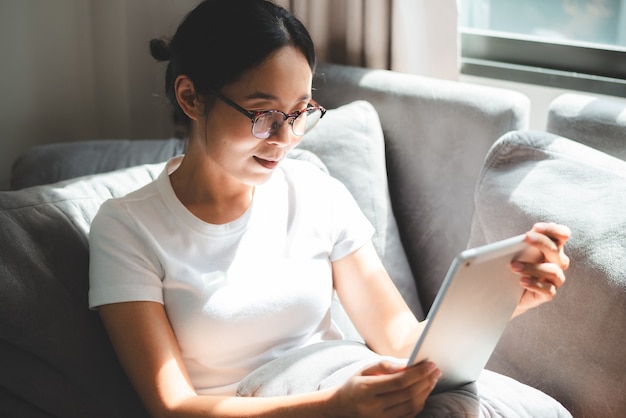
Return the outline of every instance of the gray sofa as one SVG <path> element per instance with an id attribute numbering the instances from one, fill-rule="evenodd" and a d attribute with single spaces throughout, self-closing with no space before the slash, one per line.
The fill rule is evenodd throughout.
<path id="1" fill-rule="evenodd" d="M 344 182 L 377 228 L 374 245 L 415 314 L 422 318 L 432 302 L 453 255 L 468 245 L 522 232 L 539 216 L 573 224 L 571 284 L 551 305 L 512 322 L 488 367 L 539 388 L 561 402 L 576 416 L 626 416 L 624 353 L 624 281 L 622 265 L 626 228 L 613 232 L 610 258 L 598 251 L 604 241 L 578 233 L 592 213 L 587 206 L 567 212 L 543 209 L 547 199 L 534 200 L 535 194 L 519 208 L 510 197 L 516 195 L 515 180 L 498 187 L 502 172 L 562 158 L 548 149 L 556 135 L 526 132 L 529 100 L 515 92 L 376 70 L 321 65 L 315 81 L 315 99 L 332 109 L 317 129 L 309 134 L 292 158 L 308 159 Z M 184 151 L 184 140 L 168 139 L 144 141 L 101 140 L 40 146 L 27 151 L 14 163 L 11 184 L 14 191 L 0 192 L 0 227 L 3 235 L 0 274 L 0 417 L 140 417 L 146 414 L 118 364 L 96 313 L 87 309 L 88 229 L 91 220 L 104 199 L 125 194 L 154 179 L 168 158 Z M 557 186 L 569 188 L 574 181 L 569 178 L 536 195 L 585 199 L 578 190 L 561 197 Z M 508 166 L 500 163 L 501 149 L 532 149 Z M 559 138 L 564 157 L 570 152 L 581 155 L 580 144 Z M 619 175 L 620 161 L 596 150 L 601 165 L 609 157 Z M 618 209 L 610 206 L 601 213 L 610 213 L 612 222 L 620 222 Z M 563 157 L 565 167 L 580 167 L 579 161 Z M 352 332 L 337 310 L 337 317 L 351 336 L 358 339 Z M 605 181 L 616 182 L 620 178 L 607 176 Z"/>
<path id="2" fill-rule="evenodd" d="M 488 364 L 489 369 L 508 375 L 547 392 L 563 403 L 577 417 L 626 417 L 626 289 L 626 110 L 626 100 L 600 99 L 588 95 L 568 93 L 555 99 L 549 108 L 547 132 L 511 132 L 498 140 L 487 155 L 475 192 L 476 205 L 469 245 L 477 245 L 502 238 L 541 219 L 555 220 L 570 225 L 573 234 L 567 248 L 572 264 L 567 273 L 568 281 L 555 301 L 511 322 Z"/>

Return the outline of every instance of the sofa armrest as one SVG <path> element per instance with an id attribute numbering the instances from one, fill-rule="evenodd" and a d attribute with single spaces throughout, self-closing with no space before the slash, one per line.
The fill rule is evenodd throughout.
<path id="1" fill-rule="evenodd" d="M 599 98 L 589 95 L 574 93 L 566 93 L 553 100 L 549 107 L 548 114 L 547 131 L 579 142 L 619 158 L 626 160 L 626 100 L 614 98 Z"/>
<path id="2" fill-rule="evenodd" d="M 428 309 L 432 302 L 450 263 L 458 251 L 464 249 L 468 238 L 473 210 L 473 189 L 485 155 L 494 141 L 506 132 L 527 127 L 529 110 L 529 99 L 517 92 L 382 70 L 375 70 L 327 64 L 318 66 L 314 87 L 314 98 L 326 107 L 334 107 L 362 98 L 373 104 L 379 114 L 385 137 L 388 177 L 393 210 L 399 225 L 404 247 L 416 278 L 423 308 Z"/>
<path id="3" fill-rule="evenodd" d="M 543 391 L 556 398 L 576 416 L 603 417 L 626 416 L 626 327 L 626 218 L 623 207 L 626 190 L 626 162 L 571 140 L 544 132 L 512 132 L 497 141 L 488 156 L 476 190 L 476 209 L 469 245 L 478 245 L 515 235 L 528 229 L 537 221 L 552 221 L 568 225 L 573 234 L 565 249 L 572 262 L 566 273 L 567 280 L 554 301 L 543 305 L 515 319 L 509 324 L 488 365 L 489 369 L 505 374 Z"/>

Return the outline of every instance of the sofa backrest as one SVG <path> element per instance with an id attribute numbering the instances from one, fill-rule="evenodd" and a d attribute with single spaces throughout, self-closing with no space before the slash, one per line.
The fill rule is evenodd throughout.
<path id="1" fill-rule="evenodd" d="M 319 103 L 328 107 L 335 107 L 360 99 L 369 101 L 378 112 L 385 138 L 388 178 L 393 210 L 399 226 L 404 248 L 416 280 L 423 309 L 427 311 L 435 296 L 454 256 L 466 247 L 474 208 L 473 199 L 474 189 L 485 155 L 495 140 L 510 130 L 527 129 L 530 105 L 528 98 L 517 92 L 382 70 L 374 70 L 328 64 L 318 65 L 314 88 L 314 96 Z"/>
<path id="2" fill-rule="evenodd" d="M 99 173 L 108 172 L 128 167 L 165 161 L 174 156 L 184 153 L 186 141 L 175 138 L 169 139 L 127 140 L 118 139 L 114 140 L 96 140 L 49 144 L 32 147 L 20 155 L 13 164 L 11 173 L 10 186 L 11 190 L 16 190 L 37 185 L 49 184 L 68 179 Z"/>

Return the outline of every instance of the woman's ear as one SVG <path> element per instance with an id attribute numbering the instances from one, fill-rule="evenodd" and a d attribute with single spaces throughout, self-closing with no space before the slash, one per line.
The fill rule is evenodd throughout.
<path id="1" fill-rule="evenodd" d="M 186 76 L 181 75 L 176 78 L 174 83 L 174 87 L 177 101 L 184 113 L 192 120 L 197 120 L 203 116 L 204 105 L 197 94 L 192 80 Z"/>

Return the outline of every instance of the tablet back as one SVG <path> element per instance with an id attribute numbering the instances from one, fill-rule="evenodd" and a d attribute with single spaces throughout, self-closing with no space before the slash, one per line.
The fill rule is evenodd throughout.
<path id="1" fill-rule="evenodd" d="M 465 251 L 455 258 L 428 314 L 425 328 L 409 361 L 409 366 L 426 360 L 434 362 L 443 373 L 435 390 L 439 391 L 453 388 L 475 381 L 487 362 L 521 297 L 523 290 L 519 283 L 520 276 L 511 270 L 510 263 L 528 247 L 523 241 L 524 235 L 512 238 Z"/>

